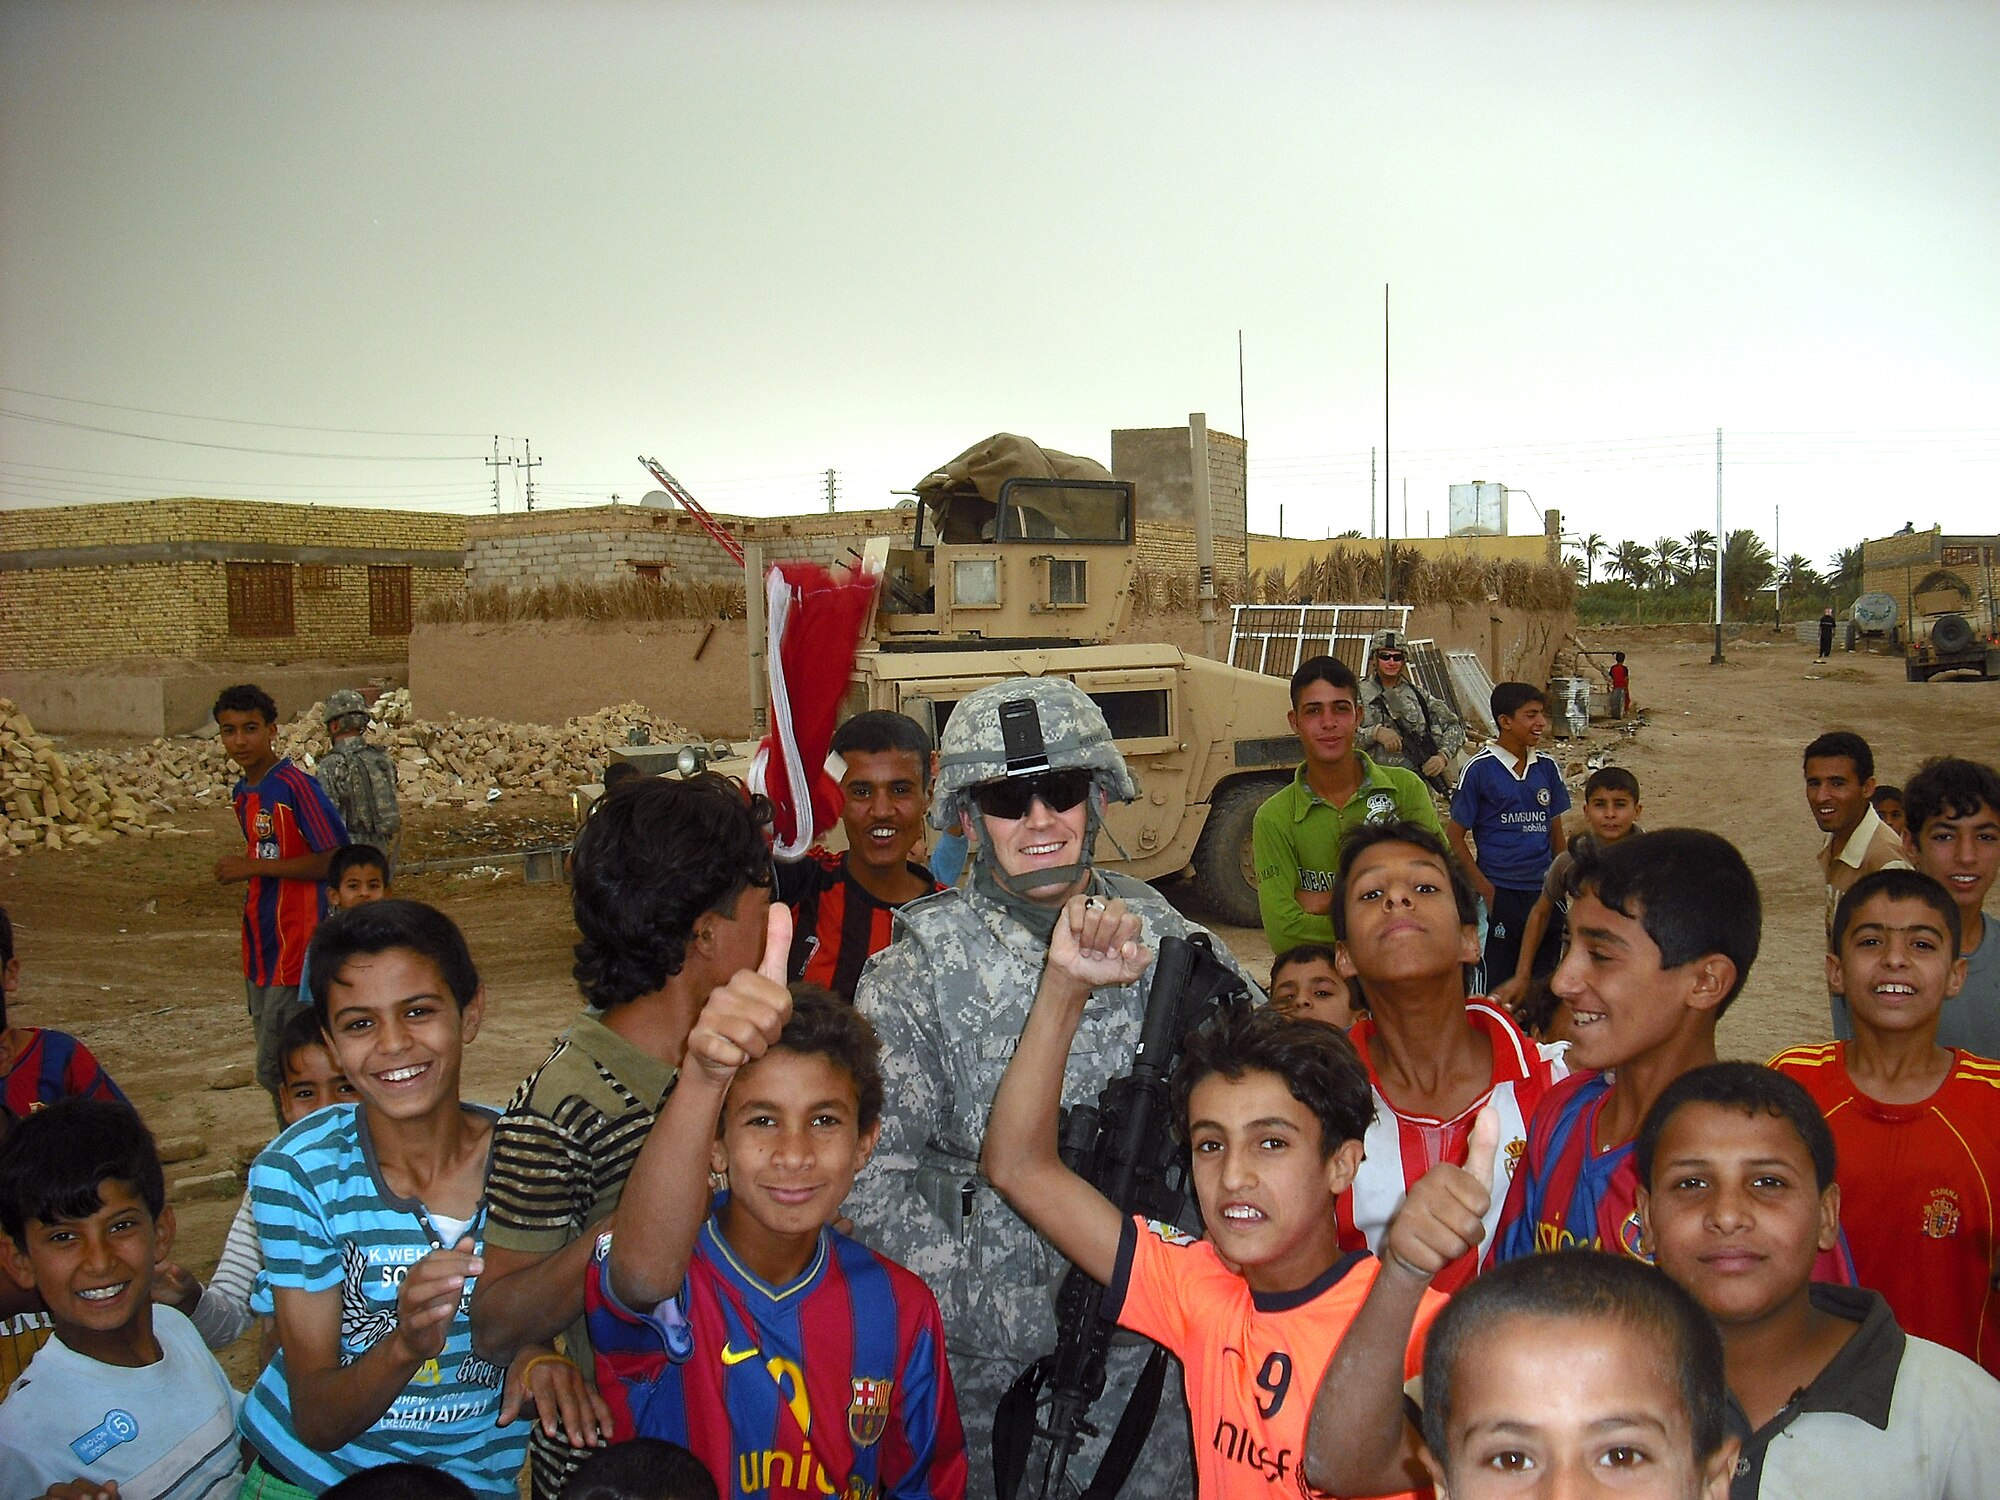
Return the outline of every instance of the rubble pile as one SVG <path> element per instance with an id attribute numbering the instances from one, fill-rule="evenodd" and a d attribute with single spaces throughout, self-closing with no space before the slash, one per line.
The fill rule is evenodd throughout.
<path id="1" fill-rule="evenodd" d="M 671 743 L 695 737 L 636 703 L 625 703 L 552 726 L 507 723 L 492 719 L 451 717 L 439 723 L 414 719 L 407 688 L 380 697 L 372 707 L 368 741 L 387 750 L 396 765 L 399 797 L 405 807 L 483 803 L 495 789 L 561 795 L 601 774 L 609 748 L 637 743 Z M 159 740 L 124 752 L 80 753 L 72 757 L 137 789 L 149 805 L 175 810 L 226 805 L 239 772 L 213 735 Z M 309 771 L 330 746 L 318 704 L 281 727 L 277 749 Z"/>
<path id="2" fill-rule="evenodd" d="M 183 837 L 185 831 L 152 820 L 165 807 L 132 790 L 121 778 L 84 763 L 83 756 L 64 757 L 47 738 L 37 734 L 31 721 L 12 701 L 0 697 L 0 858 L 30 847 L 90 847 L 117 837 Z"/>

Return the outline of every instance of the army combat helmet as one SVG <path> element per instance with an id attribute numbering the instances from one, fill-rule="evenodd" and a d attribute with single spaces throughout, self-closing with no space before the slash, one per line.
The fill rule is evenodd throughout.
<path id="1" fill-rule="evenodd" d="M 1071 883 L 1086 869 L 1099 825 L 1100 799 L 1127 802 L 1137 797 L 1137 788 L 1100 709 L 1083 690 L 1064 677 L 1016 678 L 983 687 L 962 700 L 953 711 L 940 740 L 940 765 L 929 817 L 935 829 L 957 830 L 964 815 L 978 816 L 970 789 L 987 783 L 1073 769 L 1090 771 L 1093 795 L 1088 799 L 1084 862 L 1076 867 L 1037 873 L 1037 886 L 1057 878 Z"/>
<path id="2" fill-rule="evenodd" d="M 364 731 L 370 715 L 365 698 L 360 691 L 350 688 L 336 690 L 328 695 L 323 706 L 322 717 L 331 732 Z"/>

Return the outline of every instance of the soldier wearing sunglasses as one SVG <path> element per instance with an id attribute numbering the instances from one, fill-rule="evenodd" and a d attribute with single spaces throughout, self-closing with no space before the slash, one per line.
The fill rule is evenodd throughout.
<path id="1" fill-rule="evenodd" d="M 1397 631 L 1385 630 L 1371 638 L 1368 674 L 1361 685 L 1362 736 L 1370 756 L 1377 765 L 1399 767 L 1415 772 L 1440 793 L 1448 791 L 1445 772 L 1465 742 L 1465 728 L 1452 707 L 1441 698 L 1425 688 L 1407 667 L 1407 638 Z"/>
<path id="2" fill-rule="evenodd" d="M 846 1204 L 860 1239 L 924 1277 L 939 1299 L 966 1433 L 971 1497 L 993 1497 L 992 1441 L 994 1409 L 1025 1366 L 1055 1346 L 1052 1286 L 1063 1260 L 980 1177 L 977 1165 L 991 1100 L 1041 985 L 1082 983 L 1091 993 L 1065 1078 L 1064 1105 L 1094 1101 L 1106 1082 L 1130 1069 L 1160 939 L 1199 931 L 1143 882 L 1094 868 L 1094 849 L 1106 803 L 1134 799 L 1138 789 L 1095 702 L 1065 678 L 1036 678 L 991 684 L 958 703 L 943 733 L 931 819 L 937 829 L 963 829 L 973 860 L 962 887 L 925 896 L 898 909 L 895 939 L 863 971 L 855 1001 L 882 1037 L 885 1093 L 880 1144 Z M 1182 1496 L 1194 1487 L 1181 1382 L 1174 1374 L 1124 1493 Z M 1080 1478 L 1094 1474 L 1144 1363 L 1145 1344 L 1113 1351 L 1106 1391 L 1090 1415 L 1097 1429 L 1069 1471 Z M 1137 956 L 1080 950 L 1076 929 L 1111 924 L 1129 914 L 1139 923 Z"/>

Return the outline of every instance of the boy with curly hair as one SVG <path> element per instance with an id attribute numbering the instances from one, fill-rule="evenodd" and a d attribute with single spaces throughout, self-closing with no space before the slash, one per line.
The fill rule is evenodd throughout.
<path id="1" fill-rule="evenodd" d="M 583 1323 L 585 1279 L 597 1235 L 617 1207 L 626 1178 L 677 1075 L 689 1033 L 711 991 L 760 959 L 773 870 L 755 808 L 735 782 L 706 773 L 692 778 L 641 778 L 598 802 L 577 839 L 573 860 L 573 910 L 579 934 L 574 974 L 591 1011 L 575 1020 L 543 1065 L 523 1081 L 494 1132 L 486 1261 L 472 1304 L 474 1343 L 485 1358 L 504 1363 L 520 1346 L 564 1336 L 566 1351 L 582 1370 L 592 1370 L 592 1352 Z M 529 1442 L 535 1500 L 554 1500 L 584 1455 L 538 1433 Z"/>

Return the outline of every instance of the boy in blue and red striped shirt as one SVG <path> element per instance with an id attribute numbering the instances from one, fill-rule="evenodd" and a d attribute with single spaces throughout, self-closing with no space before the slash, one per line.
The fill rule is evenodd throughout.
<path id="1" fill-rule="evenodd" d="M 878 1496 L 885 1500 L 962 1500 L 968 1479 L 964 1444 L 936 1300 L 919 1278 L 828 1226 L 875 1143 L 882 1097 L 878 1040 L 859 1013 L 816 986 L 785 987 L 791 915 L 781 904 L 771 907 L 764 960 L 713 991 L 688 1038 L 682 1072 L 625 1184 L 614 1234 L 600 1235 L 586 1283 L 586 1313 L 601 1392 L 614 1414 L 613 1442 L 644 1436 L 681 1443 L 700 1457 L 724 1496 Z M 709 1202 L 710 1172 L 727 1172 L 730 1190 Z"/>
<path id="2" fill-rule="evenodd" d="M 323 884 L 332 855 L 348 840 L 340 815 L 313 777 L 276 752 L 277 707 L 270 695 L 252 684 L 224 688 L 212 709 L 224 750 L 244 773 L 231 792 L 234 809 L 246 839 L 246 853 L 220 857 L 214 874 L 219 883 L 247 882 L 243 924 L 243 959 L 248 1009 L 256 1035 L 256 1079 L 275 1099 L 282 1085 L 277 1037 L 295 1005 L 307 946 L 327 907 Z"/>

